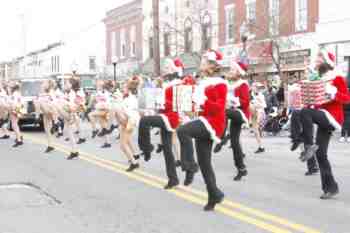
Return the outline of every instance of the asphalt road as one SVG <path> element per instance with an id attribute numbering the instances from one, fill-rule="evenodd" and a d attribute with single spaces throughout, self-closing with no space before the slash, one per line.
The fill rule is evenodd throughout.
<path id="1" fill-rule="evenodd" d="M 67 162 L 67 144 L 62 140 L 57 140 L 57 150 L 48 155 L 43 153 L 46 147 L 44 135 L 40 132 L 25 131 L 25 145 L 18 149 L 11 148 L 12 140 L 0 141 L 0 233 L 71 233 L 91 232 L 96 233 L 209 233 L 217 232 L 224 233 L 260 233 L 264 232 L 283 233 L 305 232 L 310 233 L 350 233 L 350 144 L 341 144 L 334 140 L 331 145 L 329 155 L 335 175 L 340 187 L 340 194 L 336 199 L 325 201 L 319 199 L 321 192 L 319 176 L 305 177 L 305 165 L 298 161 L 298 154 L 289 151 L 288 137 L 265 137 L 266 153 L 255 156 L 256 143 L 254 138 L 246 131 L 241 139 L 247 154 L 246 163 L 250 174 L 240 182 L 233 182 L 233 176 L 237 173 L 233 167 L 232 154 L 229 148 L 225 148 L 220 154 L 214 155 L 214 164 L 217 176 L 217 182 L 226 195 L 225 202 L 217 207 L 215 212 L 207 213 L 201 210 L 207 199 L 201 174 L 196 175 L 194 184 L 189 188 L 181 186 L 171 191 L 163 190 L 165 180 L 164 160 L 161 155 L 155 154 L 149 163 L 141 162 L 141 169 L 133 173 L 124 172 L 127 166 L 126 160 L 120 152 L 118 142 L 114 140 L 112 149 L 101 149 L 102 139 L 90 140 L 80 147 L 82 156 L 77 160 Z M 183 181 L 185 175 L 178 169 L 179 178 Z M 153 136 L 154 142 L 159 141 L 158 136 Z"/>

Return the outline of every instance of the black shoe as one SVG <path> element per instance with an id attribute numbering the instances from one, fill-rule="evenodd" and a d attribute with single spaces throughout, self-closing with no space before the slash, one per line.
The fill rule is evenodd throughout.
<path id="1" fill-rule="evenodd" d="M 66 143 L 67 142 L 71 140 L 69 138 L 65 138 Z"/>
<path id="2" fill-rule="evenodd" d="M 78 130 L 74 132 L 74 134 L 79 135 L 80 133 L 80 131 Z"/>
<path id="3" fill-rule="evenodd" d="M 54 148 L 50 146 L 49 145 L 45 151 L 45 153 L 49 153 L 53 151 L 54 149 Z"/>
<path id="4" fill-rule="evenodd" d="M 145 152 L 143 152 L 144 158 L 144 159 L 147 163 L 151 158 L 151 154 L 154 149 L 153 145 L 151 145 L 149 149 L 151 149 L 149 151 Z"/>
<path id="5" fill-rule="evenodd" d="M 130 164 L 129 168 L 125 171 L 130 172 L 131 172 L 136 169 L 139 168 L 139 164 Z"/>
<path id="6" fill-rule="evenodd" d="M 93 130 L 92 133 L 92 139 L 93 139 L 98 135 L 99 131 L 97 130 Z"/>
<path id="7" fill-rule="evenodd" d="M 234 177 L 234 181 L 239 181 L 243 178 L 242 177 L 249 175 L 248 174 L 247 170 L 239 170 L 238 174 Z"/>
<path id="8" fill-rule="evenodd" d="M 113 123 L 110 127 L 109 132 L 111 133 L 120 126 L 116 125 L 113 125 Z"/>
<path id="9" fill-rule="evenodd" d="M 24 144 L 23 141 L 18 141 L 16 140 L 14 145 L 12 146 L 15 148 L 16 148 L 23 145 Z"/>
<path id="10" fill-rule="evenodd" d="M 63 135 L 62 131 L 61 133 L 58 133 L 56 137 L 59 138 L 63 136 Z"/>
<path id="11" fill-rule="evenodd" d="M 223 146 L 223 145 L 224 144 L 220 143 L 216 145 L 214 149 L 214 153 L 216 153 L 220 152 Z"/>
<path id="12" fill-rule="evenodd" d="M 53 134 L 58 131 L 59 126 L 56 122 L 55 124 L 53 124 L 50 130 L 51 134 Z"/>
<path id="13" fill-rule="evenodd" d="M 167 189 L 171 189 L 179 185 L 179 181 L 177 180 L 169 180 L 167 184 L 164 188 L 164 189 L 169 190 Z"/>
<path id="14" fill-rule="evenodd" d="M 158 154 L 162 152 L 163 150 L 163 145 L 162 144 L 158 144 L 158 146 L 156 152 Z"/>
<path id="15" fill-rule="evenodd" d="M 308 170 L 305 174 L 305 176 L 311 176 L 318 173 L 320 171 L 317 169 L 310 169 L 312 170 Z"/>
<path id="16" fill-rule="evenodd" d="M 100 147 L 103 148 L 111 148 L 111 144 L 109 143 L 105 143 Z"/>
<path id="17" fill-rule="evenodd" d="M 255 150 L 255 154 L 257 154 L 265 152 L 265 148 L 261 147 L 260 146 L 256 152 Z"/>
<path id="18" fill-rule="evenodd" d="M 79 153 L 77 152 L 72 153 L 74 152 L 72 152 L 68 158 L 67 156 L 67 160 L 71 160 L 75 158 L 79 157 Z"/>
<path id="19" fill-rule="evenodd" d="M 187 171 L 186 174 L 185 178 L 184 185 L 187 186 L 191 185 L 193 182 L 195 174 L 195 172 L 189 171 Z"/>
<path id="20" fill-rule="evenodd" d="M 137 154 L 133 155 L 133 156 L 135 160 L 139 160 L 141 156 L 143 156 L 142 152 L 141 154 Z"/>
<path id="21" fill-rule="evenodd" d="M 76 143 L 78 144 L 82 144 L 86 142 L 86 139 L 84 138 L 79 138 L 78 142 Z"/>
<path id="22" fill-rule="evenodd" d="M 327 192 L 323 194 L 320 198 L 320 199 L 325 200 L 326 200 L 334 198 L 338 193 L 339 195 L 339 190 L 337 189 L 336 191 L 332 192 Z"/>
<path id="23" fill-rule="evenodd" d="M 204 211 L 212 211 L 214 210 L 216 205 L 222 202 L 224 198 L 224 194 L 222 192 L 217 198 L 209 200 L 207 204 L 204 207 Z"/>
<path id="24" fill-rule="evenodd" d="M 109 132 L 106 128 L 104 128 L 98 133 L 98 137 L 102 137 L 106 136 Z"/>
<path id="25" fill-rule="evenodd" d="M 175 163 L 176 168 L 177 167 L 181 167 L 181 165 L 182 165 L 180 160 L 177 160 Z"/>
<path id="26" fill-rule="evenodd" d="M 9 139 L 11 137 L 8 135 L 4 135 L 1 137 L 0 138 L 1 139 L 6 140 L 4 139 Z"/>
<path id="27" fill-rule="evenodd" d="M 289 150 L 294 151 L 300 146 L 300 145 L 302 142 L 298 140 L 299 141 L 293 141 L 292 144 L 291 149 Z"/>
<path id="28" fill-rule="evenodd" d="M 316 145 L 305 145 L 305 149 L 301 154 L 300 158 L 299 158 L 302 162 L 306 162 L 307 161 L 313 157 L 315 156 L 316 152 L 317 151 L 319 147 Z"/>
<path id="29" fill-rule="evenodd" d="M 160 133 L 160 131 L 158 131 L 154 134 L 157 135 L 161 134 Z"/>

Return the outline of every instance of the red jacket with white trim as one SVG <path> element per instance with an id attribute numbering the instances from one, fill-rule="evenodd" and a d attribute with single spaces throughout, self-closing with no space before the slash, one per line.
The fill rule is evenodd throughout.
<path id="1" fill-rule="evenodd" d="M 168 129 L 169 130 L 170 130 L 168 126 L 170 126 L 172 131 L 173 130 L 174 130 L 179 126 L 180 122 L 180 117 L 178 113 L 173 111 L 173 87 L 182 83 L 181 80 L 172 80 L 165 89 L 165 98 L 164 109 L 160 111 L 160 114 L 166 117 L 165 121 L 167 120 L 168 122 L 164 122 Z M 167 124 L 169 123 L 170 125 Z"/>

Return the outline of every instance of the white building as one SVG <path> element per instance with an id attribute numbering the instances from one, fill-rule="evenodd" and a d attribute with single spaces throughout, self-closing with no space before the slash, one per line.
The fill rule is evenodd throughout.
<path id="1" fill-rule="evenodd" d="M 326 48 L 336 54 L 337 62 L 338 64 L 342 63 L 350 57 L 350 33 L 349 29 L 350 21 L 348 10 L 350 6 L 350 2 L 342 0 L 319 0 L 319 23 L 317 26 L 318 43 Z"/>
<path id="2" fill-rule="evenodd" d="M 159 15 L 160 13 L 160 54 L 162 63 L 166 57 L 179 57 L 184 62 L 185 68 L 185 72 L 191 73 L 197 70 L 202 52 L 210 48 L 218 49 L 218 1 L 212 0 L 188 0 L 184 1 L 172 0 L 160 0 Z M 143 35 L 144 39 L 143 54 L 144 68 L 145 72 L 150 72 L 153 68 L 153 54 L 152 50 L 153 38 L 153 27 L 152 4 L 148 1 L 143 1 L 143 13 L 144 17 L 143 26 Z"/>

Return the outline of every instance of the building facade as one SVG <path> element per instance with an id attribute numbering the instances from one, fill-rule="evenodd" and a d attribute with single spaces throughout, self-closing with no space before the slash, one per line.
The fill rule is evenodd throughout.
<path id="1" fill-rule="evenodd" d="M 248 36 L 247 50 L 251 65 L 250 73 L 261 78 L 267 77 L 267 73 L 273 75 L 278 71 L 276 63 L 287 76 L 295 76 L 301 77 L 305 68 L 305 64 L 309 63 L 317 46 L 316 34 L 315 33 L 319 15 L 319 4 L 318 0 L 221 0 L 219 6 L 219 45 L 227 60 L 225 63 L 227 67 L 234 58 L 235 60 L 242 49 L 241 37 L 244 35 Z M 272 55 L 274 55 L 274 61 Z"/>
<path id="2" fill-rule="evenodd" d="M 109 69 L 109 73 L 111 73 L 113 68 L 113 63 L 116 63 L 117 76 L 120 78 L 124 78 L 134 73 L 139 71 L 143 60 L 143 46 L 145 42 L 143 35 L 143 20 L 144 16 L 142 10 L 142 0 L 136 0 L 107 12 L 104 20 L 106 37 L 106 62 Z"/>

